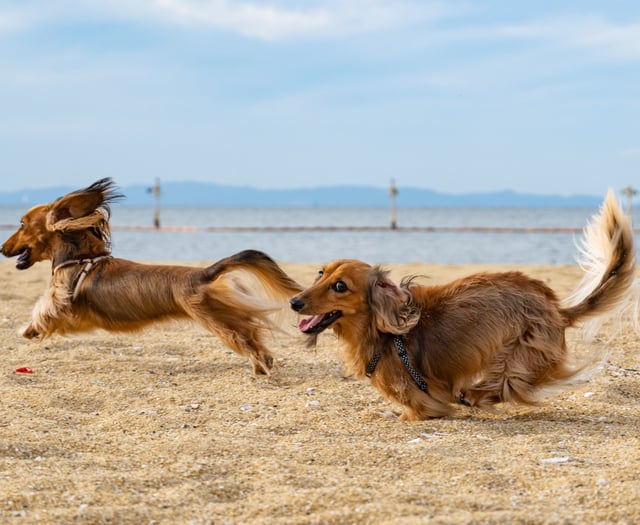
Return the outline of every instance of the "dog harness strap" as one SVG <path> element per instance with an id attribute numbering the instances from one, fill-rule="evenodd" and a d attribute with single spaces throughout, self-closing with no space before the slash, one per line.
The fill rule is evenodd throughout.
<path id="1" fill-rule="evenodd" d="M 417 372 L 413 367 L 410 362 L 401 336 L 397 335 L 394 337 L 394 341 L 396 348 L 398 354 L 405 366 L 407 370 L 419 388 L 424 392 L 428 394 L 429 392 L 427 383 L 424 380 Z"/>
<path id="2" fill-rule="evenodd" d="M 53 272 L 54 274 L 61 268 L 72 265 L 80 264 L 84 264 L 84 265 L 73 286 L 72 300 L 76 299 L 81 285 L 89 272 L 94 265 L 101 260 L 111 258 L 111 255 L 104 255 L 90 259 L 83 259 L 66 261 L 55 267 Z"/>
<path id="3" fill-rule="evenodd" d="M 76 299 L 81 285 L 92 267 L 97 260 L 92 258 L 91 260 L 87 260 L 81 271 L 77 280 L 75 284 L 72 296 L 72 300 Z"/>
<path id="4" fill-rule="evenodd" d="M 367 377 L 371 377 L 371 376 L 374 372 L 379 361 L 381 357 L 381 353 L 379 351 L 374 354 L 374 355 L 372 359 L 367 366 L 365 373 Z"/>

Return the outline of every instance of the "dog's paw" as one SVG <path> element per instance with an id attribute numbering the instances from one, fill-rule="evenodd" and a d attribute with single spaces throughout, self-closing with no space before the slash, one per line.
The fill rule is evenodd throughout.
<path id="1" fill-rule="evenodd" d="M 377 412 L 378 415 L 384 418 L 394 420 L 398 420 L 402 418 L 396 413 L 390 410 L 387 411 L 381 411 Z"/>
<path id="2" fill-rule="evenodd" d="M 22 336 L 29 339 L 40 338 L 40 334 L 31 324 L 24 328 L 22 332 Z"/>
<path id="3" fill-rule="evenodd" d="M 274 366 L 274 358 L 270 355 L 264 355 L 259 359 L 252 359 L 252 364 L 253 374 L 257 376 L 262 375 L 270 376 Z"/>
<path id="4" fill-rule="evenodd" d="M 460 404 L 468 407 L 472 407 L 473 403 L 465 397 L 465 396 L 464 392 L 460 392 L 456 397 L 456 401 Z"/>
<path id="5" fill-rule="evenodd" d="M 424 415 L 410 410 L 406 410 L 397 418 L 401 421 L 406 422 L 412 422 L 421 421 L 429 418 L 434 416 Z"/>

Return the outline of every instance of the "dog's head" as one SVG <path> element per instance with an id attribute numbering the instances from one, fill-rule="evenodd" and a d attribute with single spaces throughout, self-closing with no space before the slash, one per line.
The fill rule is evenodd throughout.
<path id="1" fill-rule="evenodd" d="M 104 178 L 84 189 L 72 192 L 48 204 L 33 207 L 22 217 L 19 229 L 4 242 L 0 251 L 7 257 L 17 256 L 16 267 L 23 270 L 40 261 L 70 258 L 76 255 L 89 256 L 101 255 L 109 252 L 110 229 L 109 227 L 110 203 L 122 197 L 115 189 L 115 185 L 110 178 Z"/>
<path id="2" fill-rule="evenodd" d="M 302 332 L 310 335 L 317 334 L 330 327 L 339 335 L 358 324 L 369 323 L 380 332 L 398 334 L 406 333 L 419 321 L 420 311 L 412 302 L 410 293 L 406 287 L 396 285 L 388 276 L 388 272 L 377 266 L 373 266 L 357 260 L 346 259 L 334 261 L 324 267 L 313 285 L 290 300 L 291 308 L 302 315 L 310 316 L 301 320 L 299 327 Z"/>

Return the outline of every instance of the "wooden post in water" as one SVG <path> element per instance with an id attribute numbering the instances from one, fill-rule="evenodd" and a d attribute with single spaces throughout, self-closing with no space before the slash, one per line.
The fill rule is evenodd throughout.
<path id="1" fill-rule="evenodd" d="M 156 181 L 154 186 L 147 189 L 147 192 L 153 194 L 155 200 L 155 204 L 153 222 L 155 228 L 159 228 L 161 223 L 160 222 L 160 198 L 161 192 L 160 183 L 160 179 L 156 177 Z"/>
<path id="2" fill-rule="evenodd" d="M 633 197 L 639 192 L 632 187 L 631 185 L 628 186 L 622 190 L 622 192 L 625 196 L 627 199 L 627 210 L 626 210 L 629 216 L 632 217 L 632 203 Z"/>
<path id="3" fill-rule="evenodd" d="M 391 199 L 391 226 L 390 224 L 391 229 L 397 229 L 396 212 L 396 197 L 398 193 L 397 187 L 396 187 L 394 179 L 391 179 L 391 183 L 389 192 Z"/>

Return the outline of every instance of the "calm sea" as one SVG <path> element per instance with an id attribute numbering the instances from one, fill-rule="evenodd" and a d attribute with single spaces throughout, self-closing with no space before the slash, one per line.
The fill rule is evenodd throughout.
<path id="1" fill-rule="evenodd" d="M 431 262 L 452 264 L 485 263 L 530 264 L 573 264 L 575 260 L 575 242 L 579 234 L 571 232 L 552 232 L 441 231 L 440 228 L 583 228 L 597 209 L 575 208 L 400 208 L 397 212 L 398 227 L 435 228 L 435 231 L 402 231 L 387 229 L 391 221 L 389 208 L 208 208 L 166 207 L 160 210 L 160 225 L 167 227 L 190 227 L 189 231 L 158 231 L 153 229 L 154 207 L 134 207 L 117 205 L 112 208 L 112 226 L 113 254 L 118 257 L 144 261 L 213 261 L 247 248 L 259 249 L 284 262 L 306 262 L 321 263 L 337 258 L 357 258 L 373 263 Z M 0 207 L 0 223 L 2 240 L 9 236 L 26 207 Z M 295 227 L 380 227 L 382 231 L 296 231 Z M 288 231 L 210 231 L 209 227 L 292 228 Z"/>

